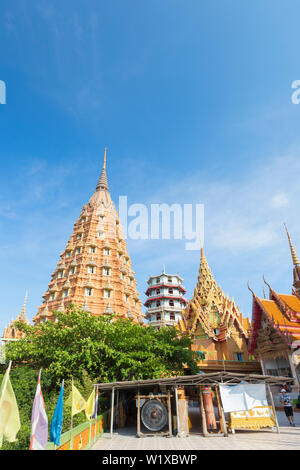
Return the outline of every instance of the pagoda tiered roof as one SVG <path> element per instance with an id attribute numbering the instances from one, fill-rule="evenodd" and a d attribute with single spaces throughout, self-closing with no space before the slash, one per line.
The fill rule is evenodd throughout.
<path id="1" fill-rule="evenodd" d="M 88 203 L 84 205 L 79 217 L 75 223 L 72 235 L 69 239 L 53 274 L 48 290 L 45 294 L 43 303 L 34 319 L 34 323 L 38 323 L 43 319 L 55 320 L 55 310 L 63 311 L 71 303 L 95 315 L 106 314 L 108 298 L 111 310 L 118 316 L 126 318 L 129 308 L 132 313 L 132 320 L 138 322 L 143 315 L 141 311 L 141 301 L 136 287 L 136 283 L 119 218 L 109 192 L 106 170 L 106 162 L 107 152 L 105 148 L 103 168 L 95 190 Z M 126 260 L 126 276 L 121 276 L 121 270 L 125 270 L 123 264 L 125 258 Z M 117 256 L 121 251 L 122 257 Z M 81 252 L 77 251 L 79 246 Z"/>

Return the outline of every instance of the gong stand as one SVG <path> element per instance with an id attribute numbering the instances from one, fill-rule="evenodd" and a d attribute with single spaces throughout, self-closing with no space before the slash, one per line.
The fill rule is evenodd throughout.
<path id="1" fill-rule="evenodd" d="M 139 390 L 134 398 L 137 399 L 137 437 L 152 436 L 165 436 L 172 437 L 172 427 L 171 406 L 171 398 L 172 396 L 169 390 L 167 394 L 156 395 L 152 394 L 146 395 L 140 395 Z M 166 399 L 167 410 L 168 416 L 168 431 L 164 431 L 158 432 L 160 431 L 145 433 L 141 431 L 141 411 L 140 400 L 143 399 L 149 400 L 148 403 L 152 400 L 159 400 L 163 398 Z M 155 419 L 156 417 L 156 413 L 154 409 L 151 416 Z M 145 402 L 144 406 L 148 402 Z M 145 423 L 143 423 L 145 427 Z"/>

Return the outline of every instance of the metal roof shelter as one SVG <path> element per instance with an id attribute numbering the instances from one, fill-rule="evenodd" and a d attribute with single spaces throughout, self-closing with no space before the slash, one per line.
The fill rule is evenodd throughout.
<path id="1" fill-rule="evenodd" d="M 249 384 L 259 384 L 264 383 L 268 390 L 271 399 L 273 411 L 276 422 L 277 431 L 279 434 L 279 426 L 277 420 L 274 402 L 271 390 L 269 385 L 279 385 L 283 383 L 291 383 L 295 379 L 288 377 L 240 373 L 221 371 L 220 372 L 202 373 L 196 375 L 171 377 L 165 378 L 141 380 L 94 384 L 95 388 L 103 392 L 111 392 L 111 414 L 110 433 L 112 438 L 113 432 L 113 421 L 114 399 L 115 391 L 136 389 L 139 400 L 141 388 L 150 388 L 156 386 L 162 386 L 170 388 L 174 390 L 176 404 L 177 424 L 178 434 L 180 429 L 180 425 L 178 415 L 178 403 L 177 388 L 181 386 L 200 386 L 213 386 L 217 389 L 219 384 L 226 384 L 230 385 L 246 382 Z M 228 436 L 226 422 L 223 408 L 219 399 L 223 433 L 224 436 Z M 205 420 L 205 412 L 202 413 L 204 422 L 203 429 L 203 435 L 208 436 Z"/>
<path id="2" fill-rule="evenodd" d="M 114 389 L 128 389 L 161 385 L 166 386 L 194 386 L 201 385 L 210 386 L 217 385 L 221 383 L 234 384 L 244 381 L 253 384 L 264 383 L 268 385 L 278 385 L 282 383 L 286 383 L 293 382 L 293 378 L 277 376 L 263 375 L 256 374 L 234 373 L 223 371 L 218 372 L 205 373 L 187 376 L 180 376 L 165 378 L 143 380 L 106 383 L 95 384 L 95 386 L 98 390 L 107 391 Z"/>

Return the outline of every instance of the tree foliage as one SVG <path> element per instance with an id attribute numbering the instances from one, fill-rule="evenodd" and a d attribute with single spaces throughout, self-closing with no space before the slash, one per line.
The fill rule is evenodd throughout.
<path id="1" fill-rule="evenodd" d="M 25 338 L 8 344 L 6 352 L 8 359 L 20 364 L 26 363 L 31 365 L 36 369 L 43 368 L 56 384 L 62 380 L 73 377 L 82 380 L 84 370 L 91 379 L 103 382 L 144 379 L 183 374 L 187 365 L 193 374 L 198 371 L 194 354 L 191 350 L 191 339 L 187 335 L 181 338 L 175 328 L 163 328 L 156 330 L 151 326 L 142 326 L 129 320 L 105 315 L 98 317 L 89 314 L 71 306 L 66 313 L 57 312 L 57 322 L 47 322 L 34 327 L 20 322 L 15 326 L 26 333 Z"/>
<path id="2" fill-rule="evenodd" d="M 21 427 L 15 443 L 3 442 L 3 449 L 29 449 L 31 412 L 37 383 L 38 371 L 42 367 L 41 384 L 50 428 L 50 424 L 58 397 L 61 380 L 65 378 L 63 432 L 70 429 L 71 410 L 70 395 L 71 394 L 71 378 L 86 400 L 93 389 L 93 383 L 156 378 L 167 376 L 184 374 L 187 365 L 193 374 L 198 372 L 195 355 L 191 350 L 191 339 L 187 336 L 180 338 L 175 328 L 162 328 L 157 331 L 152 327 L 135 324 L 129 320 L 111 316 L 95 317 L 72 306 L 66 313 L 56 312 L 57 322 L 47 322 L 34 327 L 21 322 L 16 322 L 16 327 L 27 334 L 23 339 L 8 343 L 6 347 L 6 359 L 14 361 L 10 376 L 20 411 Z M 99 397 L 99 412 L 105 411 L 108 405 L 107 397 Z M 87 420 L 83 412 L 75 416 L 73 422 L 74 426 Z"/>

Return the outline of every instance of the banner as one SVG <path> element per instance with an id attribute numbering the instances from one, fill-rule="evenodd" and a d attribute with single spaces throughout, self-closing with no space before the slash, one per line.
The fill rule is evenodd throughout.
<path id="1" fill-rule="evenodd" d="M 249 384 L 227 385 L 220 384 L 219 386 L 221 398 L 223 406 L 224 412 L 247 411 L 255 407 L 268 405 L 266 394 L 265 384 Z"/>
<path id="2" fill-rule="evenodd" d="M 30 450 L 45 450 L 47 444 L 48 436 L 48 420 L 47 416 L 43 397 L 40 382 L 41 372 L 40 370 L 39 374 L 36 392 L 35 396 L 32 410 L 31 425 L 31 431 Z"/>
<path id="3" fill-rule="evenodd" d="M 9 375 L 11 366 L 11 362 L 4 376 L 0 389 L 0 449 L 2 446 L 3 437 L 5 437 L 8 442 L 12 442 L 16 441 L 16 436 L 20 428 L 20 423 L 19 412 L 15 396 L 10 380 Z"/>

